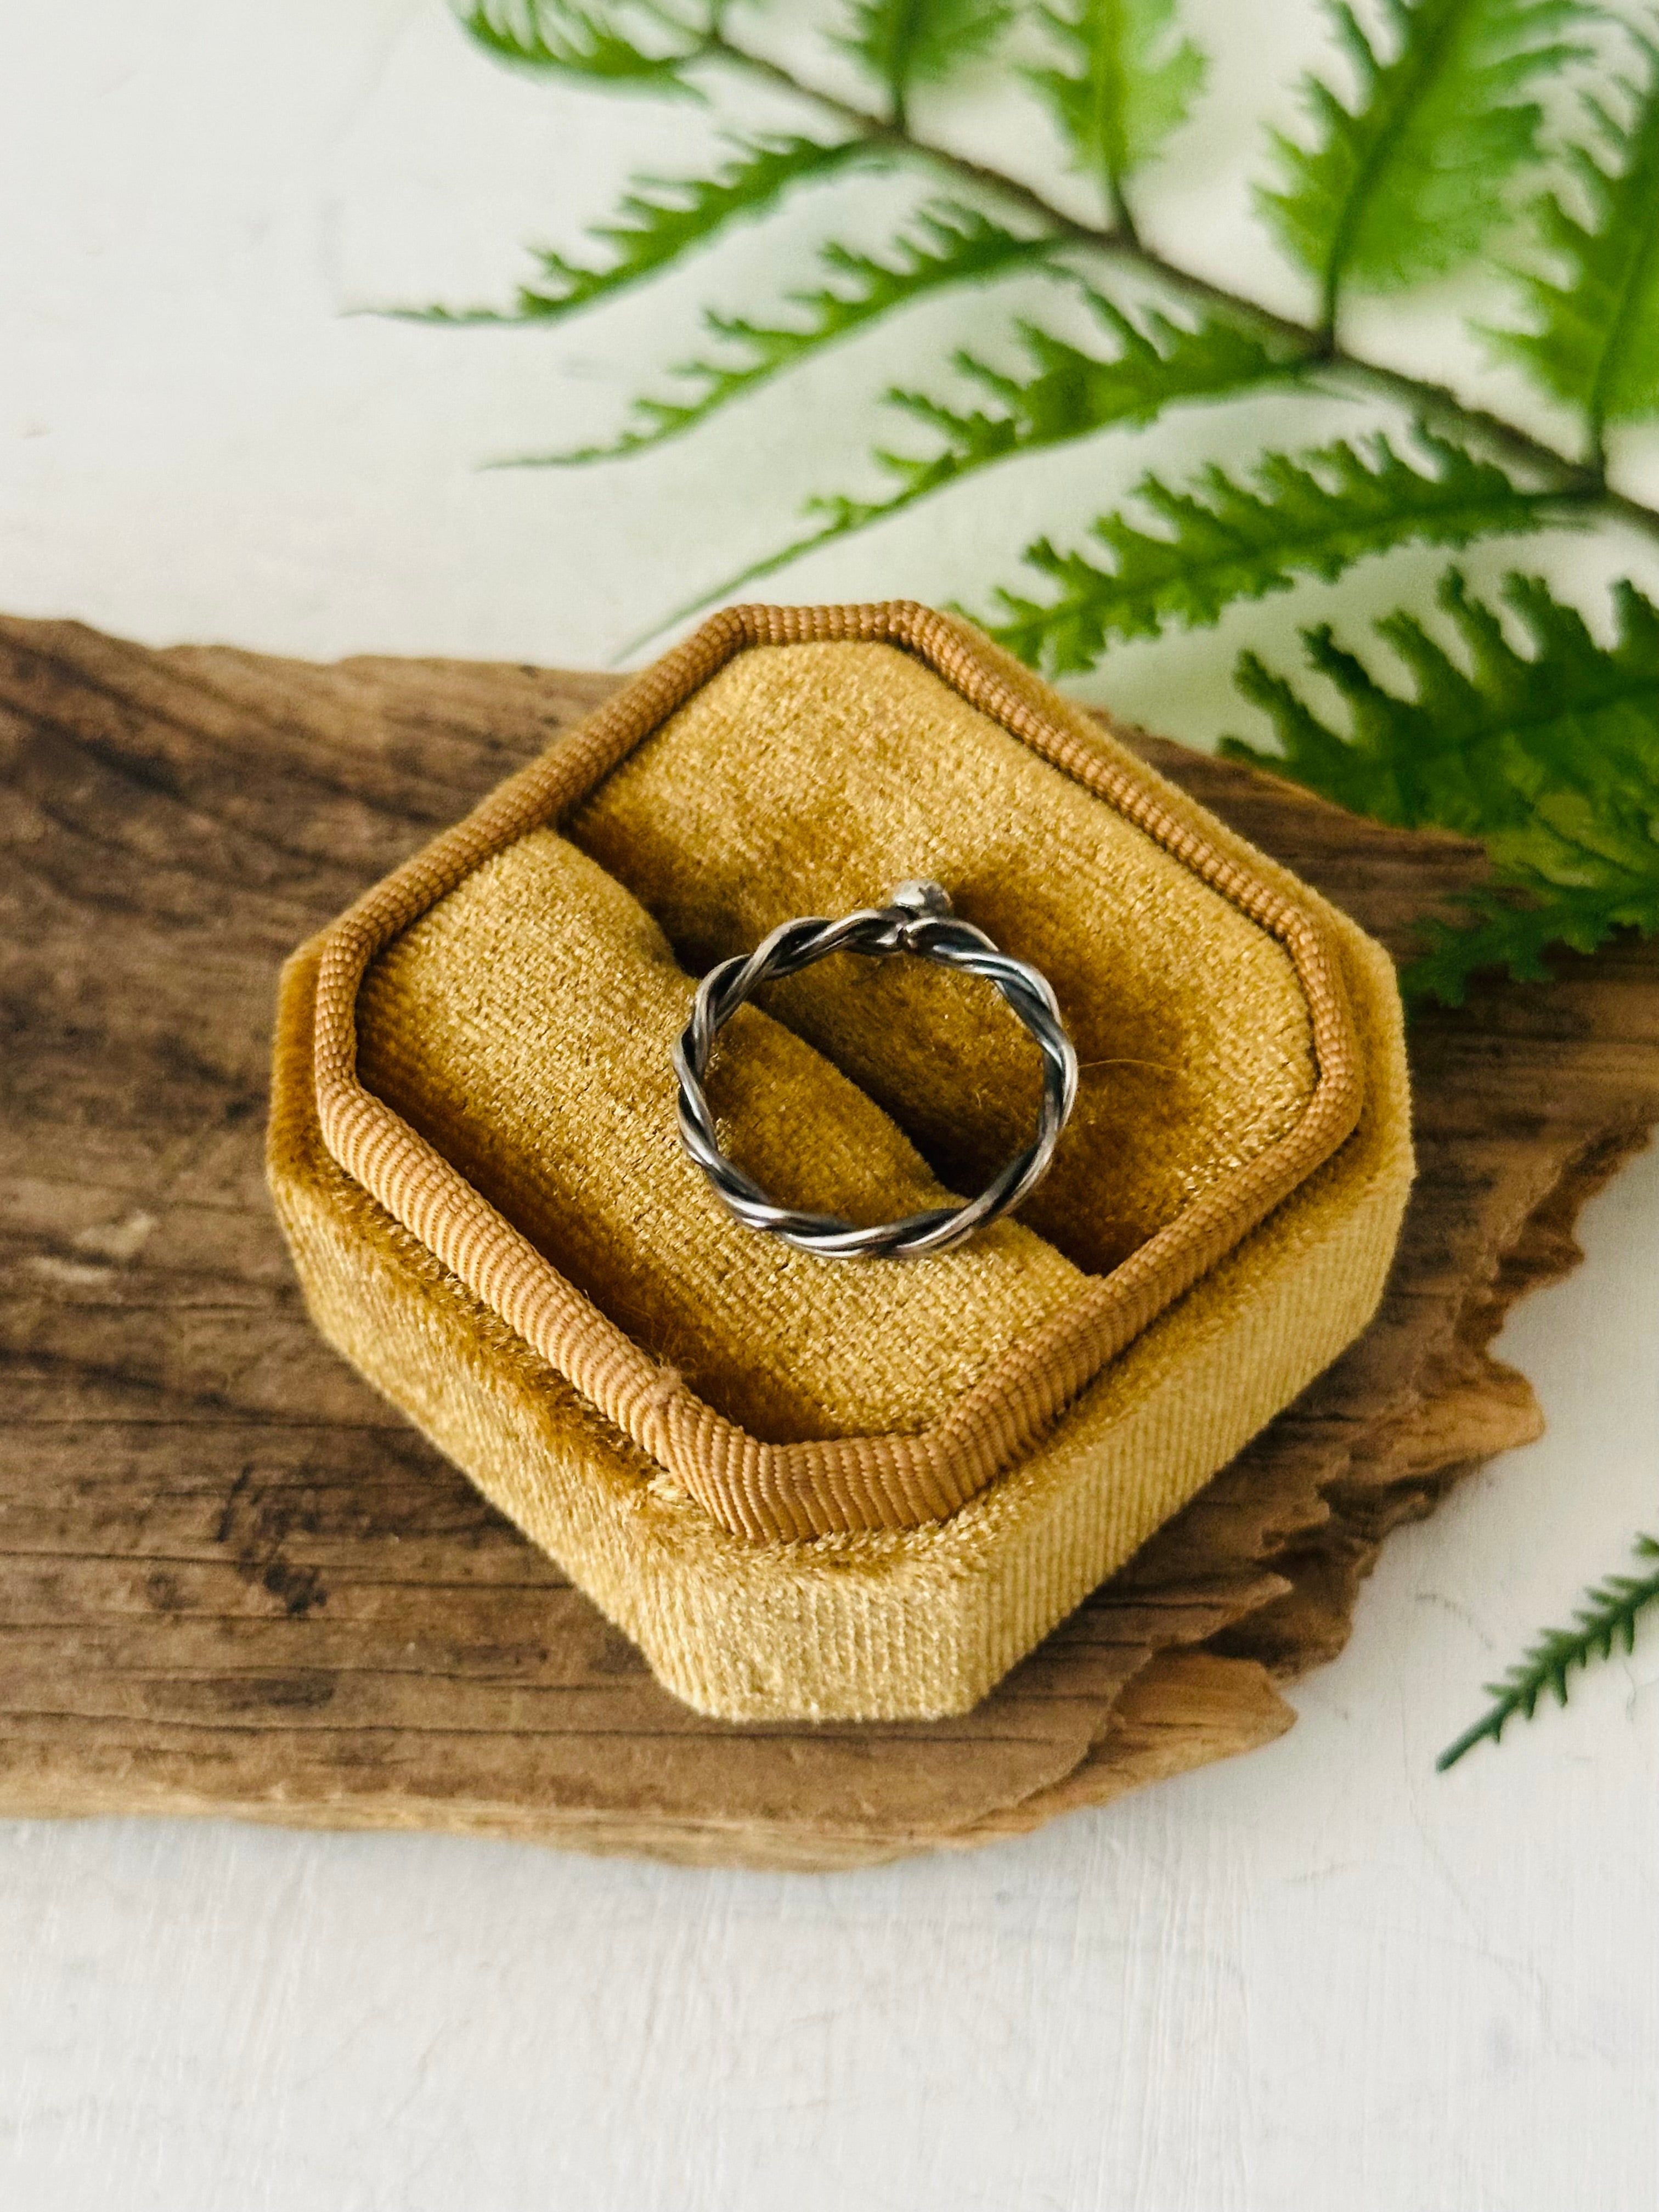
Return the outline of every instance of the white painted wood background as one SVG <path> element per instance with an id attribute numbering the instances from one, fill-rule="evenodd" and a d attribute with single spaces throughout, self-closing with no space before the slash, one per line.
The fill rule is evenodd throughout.
<path id="1" fill-rule="evenodd" d="M 1299 1726 L 1270 1750 L 1000 1849 L 828 1879 L 691 1873 L 446 1838 L 314 1836 L 160 1822 L 0 1826 L 0 2203 L 32 2212 L 812 2212 L 845 2206 L 995 2212 L 1650 2212 L 1659 2201 L 1659 1637 L 1582 1682 L 1572 1704 L 1437 1779 L 1433 1754 L 1480 1707 L 1480 1685 L 1659 1518 L 1659 1164 L 1630 1170 L 1586 1218 L 1587 1267 L 1521 1311 L 1503 1346 L 1540 1388 L 1552 1431 L 1389 1545 L 1345 1658 L 1298 1691 Z M 9 9 L 0 31 L 0 606 L 79 617 L 155 642 L 210 637 L 302 653 L 433 650 L 599 665 L 644 621 L 779 537 L 799 496 L 849 481 L 879 386 L 987 319 L 982 302 L 939 307 L 647 464 L 575 477 L 479 472 L 480 459 L 602 434 L 640 361 L 682 353 L 705 284 L 733 301 L 776 265 L 768 240 L 741 240 L 718 270 L 560 332 L 445 334 L 349 313 L 374 303 L 501 296 L 526 237 L 568 238 L 632 165 L 672 167 L 707 124 L 532 88 L 487 67 L 430 0 L 294 0 L 258 10 L 198 0 L 83 0 L 72 10 Z M 981 594 L 1035 527 L 1083 521 L 1143 466 L 1334 428 L 1343 409 L 1265 400 L 1234 427 L 1191 415 L 1122 454 L 1057 456 L 803 568 L 789 597 Z M 1151 219 L 1216 266 L 1294 297 L 1239 210 L 1259 114 L 1291 118 L 1289 85 L 1326 36 L 1309 4 L 1209 0 L 1194 11 L 1218 60 L 1214 95 L 1156 185 Z M 1243 720 L 1225 684 L 1240 630 L 1118 653 L 1093 689 L 1127 713 L 1200 741 Z M 1651 550 L 1611 540 L 1551 551 L 1548 573 L 1596 616 L 1601 582 L 1621 568 L 1659 584 Z M 1480 285 L 1375 330 L 1467 366 L 1452 313 Z M 1343 608 L 1383 607 L 1437 564 L 1408 554 L 1344 586 Z M 1286 659 L 1294 623 L 1337 604 L 1316 592 L 1249 623 Z M 1024 127 L 993 102 L 974 121 L 994 151 Z M 1470 560 L 1478 577 L 1510 565 L 1511 546 Z"/>

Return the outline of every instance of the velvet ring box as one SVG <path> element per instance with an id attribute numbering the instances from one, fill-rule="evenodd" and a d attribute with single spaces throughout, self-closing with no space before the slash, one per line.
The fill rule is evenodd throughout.
<path id="1" fill-rule="evenodd" d="M 1412 1175 L 1400 1006 L 1389 960 L 1354 925 L 1218 823 L 965 624 L 902 604 L 839 609 L 738 609 L 720 615 L 294 955 L 282 988 L 269 1156 L 274 1199 L 318 1327 L 634 1639 L 664 1685 L 703 1712 L 729 1718 L 923 1718 L 966 1711 L 1359 1333 L 1379 1300 Z M 1017 1214 L 953 1251 L 913 1261 L 841 1261 L 799 1253 L 731 1219 L 679 1146 L 670 1055 L 700 974 L 794 915 L 846 913 L 921 875 L 944 882 L 959 911 L 1051 979 L 1084 1066 L 1079 1102 L 1048 1177 Z M 1038 1054 L 986 984 L 917 962 L 842 957 L 775 985 L 725 1032 L 710 1086 L 732 1154 L 785 1203 L 875 1222 L 973 1191 L 1030 1132 L 1040 1083 Z"/>

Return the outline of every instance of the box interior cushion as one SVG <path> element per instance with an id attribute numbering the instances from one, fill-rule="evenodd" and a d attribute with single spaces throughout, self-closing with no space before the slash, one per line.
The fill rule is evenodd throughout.
<path id="1" fill-rule="evenodd" d="M 766 1443 L 926 1430 L 1004 1356 L 1225 1177 L 1282 1139 L 1306 1109 L 1317 1077 L 1304 984 L 1279 940 L 1110 806 L 976 708 L 915 657 L 879 643 L 758 646 L 730 659 L 554 830 L 532 829 L 468 873 L 374 961 L 358 1005 L 359 1074 L 602 1311 L 717 1411 Z M 911 874 L 937 875 L 968 917 L 1051 977 L 1085 1066 L 1082 1094 L 1049 1176 L 1015 1221 L 921 1262 L 855 1264 L 804 1255 L 733 1223 L 679 1149 L 668 1056 L 701 968 L 752 945 L 781 919 L 877 902 Z M 1039 1084 L 1036 1049 L 986 987 L 913 962 L 840 957 L 777 987 L 733 1024 L 717 1060 L 714 1096 L 733 1154 L 781 1199 L 861 1220 L 886 1218 L 975 1187 L 1030 1130 Z"/>
<path id="2" fill-rule="evenodd" d="M 1151 837 L 963 697 L 913 656 L 884 644 L 844 642 L 756 648 L 734 658 L 612 772 L 568 820 L 568 833 L 650 908 L 693 973 L 753 945 L 781 920 L 880 903 L 905 877 L 933 876 L 946 885 L 959 912 L 1048 976 L 1055 989 L 1084 1070 L 1078 1103 L 1049 1174 L 1019 1216 L 1088 1273 L 1109 1272 L 1200 1195 L 1285 1134 L 1305 1109 L 1316 1078 L 1305 991 L 1283 945 Z M 846 956 L 773 986 L 764 1003 L 883 1105 L 953 1188 L 975 1190 L 1031 1133 L 1040 1091 L 1040 1060 L 1015 1022 L 961 981 L 913 959 L 872 963 Z"/>

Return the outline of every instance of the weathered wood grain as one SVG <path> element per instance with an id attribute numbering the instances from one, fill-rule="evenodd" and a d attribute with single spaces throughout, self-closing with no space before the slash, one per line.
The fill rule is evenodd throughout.
<path id="1" fill-rule="evenodd" d="M 277 965 L 294 944 L 606 693 L 611 680 L 522 667 L 359 660 L 326 668 L 222 650 L 145 651 L 70 625 L 0 621 L 4 1053 L 0 1102 L 0 1811 L 214 1813 L 329 1826 L 452 1826 L 699 1862 L 826 1868 L 1003 1835 L 1273 1737 L 1292 1718 L 1275 1686 L 1338 1652 L 1380 1540 L 1484 1456 L 1538 1432 L 1530 1390 L 1486 1349 L 1512 1300 L 1571 1266 L 1576 1211 L 1659 1120 L 1659 952 L 1627 942 L 1526 991 L 1494 985 L 1461 1015 L 1423 1018 L 1413 1039 L 1421 1174 L 1385 1310 L 1364 1339 L 969 1717 L 933 1726 L 729 1728 L 697 1718 L 658 1689 L 628 1643 L 324 1346 L 307 1328 L 262 1188 L 260 1148 L 269 1024 Z M 1285 785 L 1147 740 L 1158 764 L 1400 950 L 1416 918 L 1479 877 L 1474 848 L 1356 822 Z"/>

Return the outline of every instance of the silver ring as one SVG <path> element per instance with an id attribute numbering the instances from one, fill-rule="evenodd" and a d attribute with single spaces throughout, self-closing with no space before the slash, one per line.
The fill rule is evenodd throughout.
<path id="1" fill-rule="evenodd" d="M 750 953 L 720 963 L 701 981 L 686 1027 L 673 1049 L 680 1132 L 686 1152 L 704 1172 L 720 1199 L 739 1220 L 801 1249 L 826 1255 L 908 1257 L 949 1249 L 1018 1205 L 1044 1175 L 1075 1101 L 1079 1064 L 1051 987 L 1037 969 L 1000 951 L 985 933 L 954 915 L 948 892 L 936 882 L 911 880 L 900 884 L 885 908 L 860 910 L 836 920 L 809 916 L 784 921 Z M 979 975 L 992 982 L 1038 1046 L 1043 1056 L 1043 1091 L 1036 1137 L 1014 1156 L 976 1197 L 957 1206 L 926 1210 L 886 1224 L 860 1228 L 838 1217 L 783 1208 L 720 1152 L 703 1083 L 717 1033 L 761 984 L 796 972 L 842 950 L 879 959 L 908 954 Z"/>

